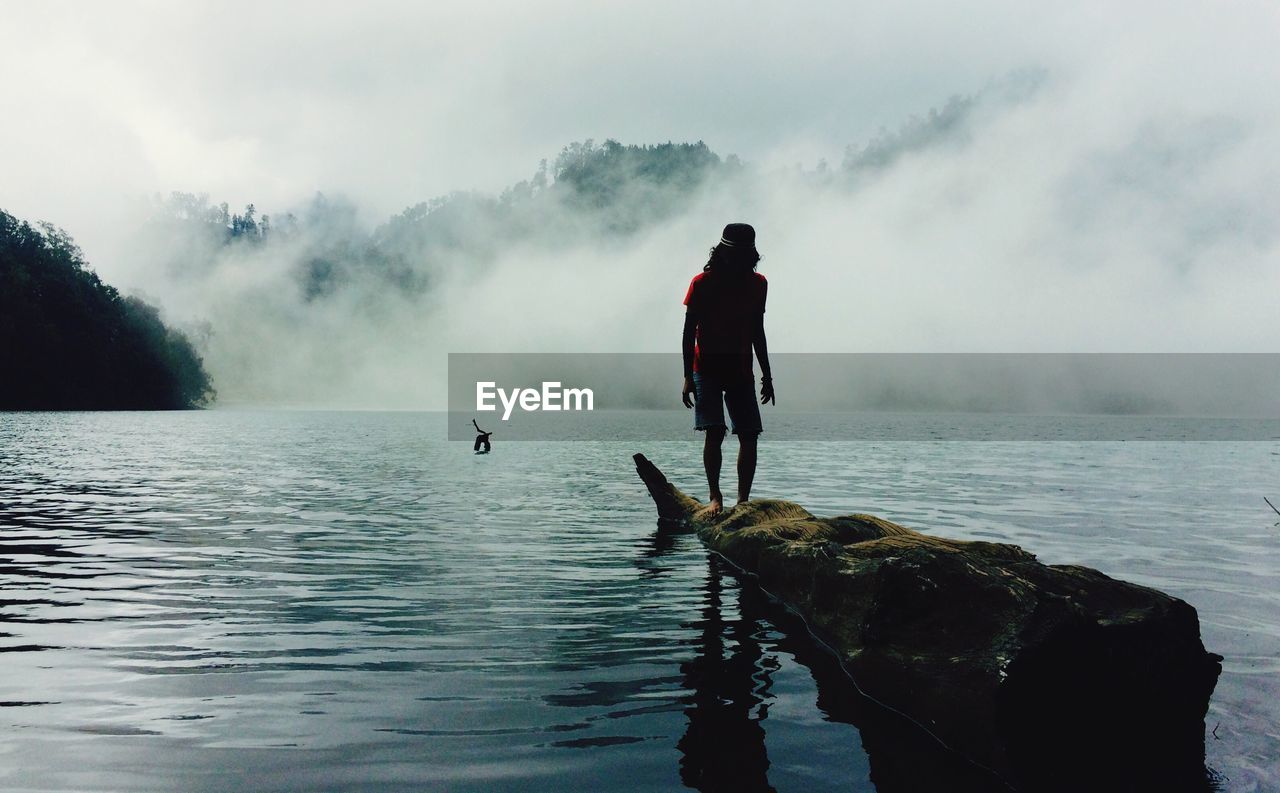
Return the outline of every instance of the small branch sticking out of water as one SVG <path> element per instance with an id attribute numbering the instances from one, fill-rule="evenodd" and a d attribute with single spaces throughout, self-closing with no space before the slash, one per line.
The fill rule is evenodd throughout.
<path id="1" fill-rule="evenodd" d="M 1270 502 L 1268 498 L 1264 496 L 1264 500 L 1271 508 L 1274 511 L 1280 516 L 1280 510 L 1275 505 Z M 1280 526 L 1280 521 L 1273 525 Z"/>

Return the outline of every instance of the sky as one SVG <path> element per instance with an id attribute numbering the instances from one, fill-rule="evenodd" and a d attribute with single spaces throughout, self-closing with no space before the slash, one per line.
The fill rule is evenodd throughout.
<path id="1" fill-rule="evenodd" d="M 374 324 L 350 335 L 354 354 L 390 337 L 486 339 L 485 349 L 519 349 L 533 336 L 554 348 L 627 349 L 638 316 L 678 328 L 682 287 L 720 222 L 756 221 L 770 276 L 774 348 L 795 351 L 1273 351 L 1280 328 L 1280 77 L 1280 9 L 1274 3 L 1224 0 L 1053 3 L 1022 0 L 768 3 L 368 2 L 0 2 L 0 208 L 25 219 L 52 221 L 73 233 L 100 274 L 126 289 L 160 289 L 129 244 L 144 197 L 177 190 L 280 212 L 321 191 L 351 199 L 371 226 L 405 207 L 456 190 L 501 191 L 575 140 L 614 138 L 629 144 L 700 140 L 778 174 L 750 198 L 710 195 L 684 217 L 646 236 L 608 272 L 598 267 L 602 251 L 587 248 L 553 261 L 496 267 L 483 288 L 491 305 L 524 304 L 538 329 L 496 327 L 471 311 L 445 311 L 423 324 L 416 306 L 405 310 L 412 334 Z M 1045 76 L 1030 99 L 984 111 L 956 145 L 912 156 L 855 193 L 821 194 L 784 177 L 786 167 L 841 162 L 844 151 L 958 96 L 973 96 L 1027 72 Z M 181 321 L 233 316 L 214 305 L 190 305 L 160 290 L 161 303 Z M 405 391 L 401 349 L 380 365 L 386 393 Z M 625 307 L 593 299 L 602 289 L 627 293 Z M 203 287 L 232 304 L 244 299 L 235 289 Z M 468 306 L 465 290 L 437 303 Z M 254 345 L 278 331 L 257 326 Z M 352 316 L 334 315 L 326 325 L 342 328 Z"/>
<path id="2" fill-rule="evenodd" d="M 1066 81 L 1097 81 L 1096 113 L 1124 115 L 1137 94 L 1147 107 L 1194 111 L 1268 102 L 1266 87 L 1276 85 L 1278 12 L 1273 4 L 1224 2 L 1043 3 L 1019 2 L 610 3 L 526 2 L 444 3 L 4 2 L 0 36 L 1 99 L 8 119 L 0 128 L 0 206 L 21 216 L 53 220 L 73 231 L 109 275 L 113 224 L 123 202 L 157 191 L 207 192 L 230 202 L 280 206 L 320 190 L 350 195 L 376 217 L 455 189 L 497 190 L 525 176 L 569 141 L 612 137 L 629 143 L 704 139 L 714 150 L 766 163 L 838 161 L 844 146 L 1017 69 L 1044 69 Z"/>

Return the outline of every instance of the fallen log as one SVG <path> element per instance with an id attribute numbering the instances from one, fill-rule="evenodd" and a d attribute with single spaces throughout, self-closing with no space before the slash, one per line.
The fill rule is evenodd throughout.
<path id="1" fill-rule="evenodd" d="M 1204 761 L 1204 719 L 1223 659 L 1204 650 L 1195 609 L 1182 600 L 1075 565 L 1043 565 L 1030 553 L 1012 544 L 951 540 L 924 534 L 867 514 L 817 518 L 793 502 L 760 499 L 713 516 L 709 508 L 679 490 L 642 454 L 633 461 L 654 501 L 662 527 L 695 532 L 707 547 L 758 579 L 763 587 L 798 613 L 837 654 L 861 691 L 917 722 L 945 744 L 1021 790 L 1133 789 L 1208 790 L 1209 783 Z"/>

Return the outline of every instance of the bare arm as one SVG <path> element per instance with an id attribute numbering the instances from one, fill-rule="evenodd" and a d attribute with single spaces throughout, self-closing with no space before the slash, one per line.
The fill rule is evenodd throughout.
<path id="1" fill-rule="evenodd" d="M 758 317 L 753 332 L 752 343 L 761 368 L 762 377 L 761 402 L 766 404 L 772 402 L 776 405 L 776 400 L 774 394 L 771 373 L 771 368 L 768 356 L 767 341 L 764 328 L 764 316 L 762 312 Z"/>
<path id="2" fill-rule="evenodd" d="M 692 310 L 687 310 L 683 327 L 682 342 L 683 373 L 685 377 L 692 377 L 697 321 Z"/>
<path id="3" fill-rule="evenodd" d="M 693 391 L 692 377 L 697 323 L 696 315 L 691 309 L 686 311 L 681 344 L 682 353 L 684 382 L 682 389 L 682 401 L 686 408 L 690 408 L 694 405 L 690 396 Z"/>

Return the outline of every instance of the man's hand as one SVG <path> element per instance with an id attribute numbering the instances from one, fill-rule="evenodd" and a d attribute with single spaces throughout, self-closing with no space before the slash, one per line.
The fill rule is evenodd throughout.
<path id="1" fill-rule="evenodd" d="M 682 401 L 685 407 L 690 409 L 694 407 L 693 395 L 695 390 L 692 377 L 685 377 L 683 382 L 682 393 Z"/>
<path id="2" fill-rule="evenodd" d="M 763 378 L 761 386 L 761 404 L 766 404 L 773 403 L 776 407 L 776 400 L 773 385 L 771 378 Z"/>

